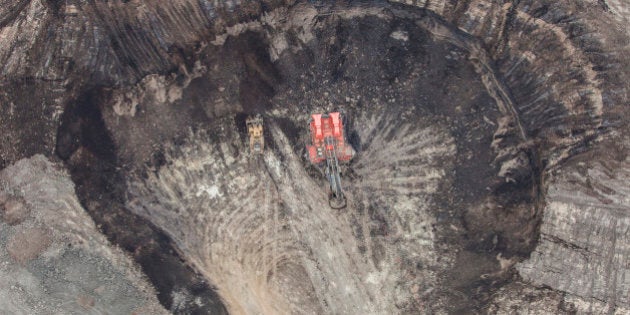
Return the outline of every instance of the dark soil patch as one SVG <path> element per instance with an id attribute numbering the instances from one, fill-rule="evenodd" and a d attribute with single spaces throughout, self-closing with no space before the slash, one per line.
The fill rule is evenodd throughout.
<path id="1" fill-rule="evenodd" d="M 112 243 L 128 251 L 140 265 L 157 290 L 160 303 L 166 308 L 178 314 L 227 314 L 226 310 L 217 294 L 204 278 L 198 274 L 181 259 L 168 237 L 156 227 L 146 220 L 130 212 L 124 207 L 125 183 L 124 174 L 117 164 L 116 150 L 104 124 L 99 107 L 100 89 L 88 90 L 76 103 L 71 105 L 64 114 L 58 137 L 57 154 L 66 164 L 76 185 L 76 191 L 82 204 L 95 221 L 97 225 Z M 191 302 L 184 305 L 178 305 L 179 309 L 173 309 L 173 293 L 183 289 L 191 294 Z M 197 297 L 207 303 L 199 305 L 192 302 Z"/>

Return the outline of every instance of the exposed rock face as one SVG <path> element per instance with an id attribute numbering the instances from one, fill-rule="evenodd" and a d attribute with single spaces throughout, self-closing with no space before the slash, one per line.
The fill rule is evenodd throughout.
<path id="1" fill-rule="evenodd" d="M 630 257 L 630 202 L 628 187 L 630 166 L 627 153 L 607 159 L 594 157 L 599 153 L 603 153 L 611 147 L 596 147 L 590 157 L 596 158 L 574 161 L 552 175 L 546 199 L 547 204 L 541 229 L 540 243 L 530 259 L 518 265 L 517 269 L 525 279 L 538 286 L 545 285 L 585 299 L 579 307 L 582 311 L 613 312 L 625 313 L 630 312 L 630 268 L 628 257 Z M 610 146 L 628 147 L 627 138 L 625 143 L 610 144 Z"/>
<path id="2" fill-rule="evenodd" d="M 530 258 L 516 265 L 516 269 L 527 283 L 517 281 L 500 289 L 486 309 L 491 313 L 508 313 L 547 314 L 551 313 L 574 314 L 625 314 L 629 312 L 628 304 L 629 290 L 628 279 L 628 229 L 630 216 L 628 202 L 628 137 L 615 135 L 589 152 L 569 161 L 560 169 L 550 174 L 545 211 L 540 233 L 540 243 Z"/>
<path id="3" fill-rule="evenodd" d="M 534 315 L 555 314 L 576 314 L 577 310 L 573 304 L 564 300 L 564 294 L 549 288 L 539 288 L 519 281 L 515 281 L 500 288 L 494 295 L 494 299 L 489 302 L 484 312 L 488 314 L 530 314 Z M 583 308 L 582 313 L 586 312 Z"/>
<path id="4" fill-rule="evenodd" d="M 427 1 L 355 2 L 344 3 L 276 1 L 139 1 L 0 1 L 1 116 L 0 167 L 36 153 L 57 154 L 68 166 L 84 206 L 112 240 L 131 252 L 157 286 L 166 281 L 161 270 L 175 268 L 181 256 L 213 285 L 231 313 L 451 313 L 474 312 L 507 313 L 625 313 L 628 308 L 628 245 L 627 134 L 630 56 L 627 5 L 620 1 Z M 343 212 L 327 208 L 322 174 L 304 159 L 305 128 L 310 112 L 341 109 L 349 116 L 348 132 L 358 155 L 343 173 L 350 204 Z M 7 242 L 7 252 L 18 265 L 36 259 L 54 245 L 54 233 L 38 224 Z M 264 113 L 269 148 L 258 162 L 245 152 L 243 122 L 245 114 Z M 161 292 L 160 301 L 174 312 L 189 312 L 194 299 L 212 300 L 214 312 L 225 311 L 212 293 L 200 297 L 171 283 Z M 20 197 L 10 197 L 1 214 L 6 226 L 22 226 L 33 215 Z M 166 258 L 170 263 L 151 269 L 155 257 Z M 90 296 L 81 296 L 77 305 L 95 305 Z M 160 230 L 176 244 L 177 256 L 173 251 Z"/>
<path id="5" fill-rule="evenodd" d="M 79 203 L 69 176 L 58 164 L 51 163 L 44 156 L 38 155 L 9 166 L 0 172 L 1 191 L 0 246 L 0 312 L 7 314 L 40 314 L 51 313 L 80 314 L 88 312 L 111 313 L 162 314 L 167 313 L 158 302 L 152 287 L 127 255 L 119 249 L 112 246 L 99 231 Z"/>

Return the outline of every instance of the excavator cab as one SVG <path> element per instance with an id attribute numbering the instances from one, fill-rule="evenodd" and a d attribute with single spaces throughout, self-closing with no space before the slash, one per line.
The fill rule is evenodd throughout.
<path id="1" fill-rule="evenodd" d="M 256 115 L 247 117 L 246 122 L 249 138 L 250 154 L 262 154 L 264 149 L 263 124 L 263 120 L 261 114 Z"/>
<path id="2" fill-rule="evenodd" d="M 341 172 L 339 162 L 348 162 L 355 154 L 354 150 L 346 141 L 341 114 L 338 111 L 326 114 L 312 114 L 310 122 L 311 140 L 311 144 L 306 147 L 309 154 L 309 158 L 312 164 L 320 166 L 325 166 L 325 174 L 329 182 L 330 189 L 329 198 L 329 205 L 333 208 L 338 209 L 345 208 L 347 204 L 341 184 Z"/>

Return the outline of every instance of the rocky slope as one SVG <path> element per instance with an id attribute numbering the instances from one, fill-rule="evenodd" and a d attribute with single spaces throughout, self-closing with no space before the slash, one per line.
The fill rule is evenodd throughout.
<path id="1" fill-rule="evenodd" d="M 197 297 L 210 305 L 205 311 L 240 313 L 514 313 L 625 313 L 628 308 L 628 192 L 626 188 L 629 54 L 628 7 L 621 1 L 416 1 L 392 2 L 194 1 L 48 1 L 7 1 L 0 8 L 1 122 L 0 167 L 39 152 L 62 158 L 72 175 L 80 201 L 109 238 L 130 252 L 160 291 L 160 301 L 173 312 L 193 311 Z M 359 155 L 345 169 L 343 178 L 350 201 L 348 208 L 338 212 L 327 207 L 322 173 L 303 158 L 308 114 L 337 109 L 346 112 L 349 138 Z M 253 113 L 265 114 L 268 149 L 259 160 L 248 155 L 244 139 L 244 116 Z M 166 279 L 163 270 L 178 270 L 179 280 Z M 179 262 L 179 257 L 201 275 L 196 276 Z M 219 297 L 198 276 L 215 286 Z"/>
<path id="2" fill-rule="evenodd" d="M 59 164 L 51 163 L 44 156 L 38 155 L 9 166 L 0 172 L 0 205 L 0 299 L 0 311 L 5 314 L 31 314 L 62 313 L 66 314 L 109 313 L 167 314 L 157 300 L 153 288 L 127 254 L 110 244 L 98 231 L 94 223 L 81 206 L 74 192 L 74 186 L 69 177 Z"/>
<path id="3" fill-rule="evenodd" d="M 540 243 L 529 259 L 518 265 L 517 269 L 524 279 L 538 286 L 547 286 L 567 293 L 568 297 L 579 300 L 576 304 L 581 311 L 592 313 L 630 313 L 630 283 L 627 278 L 630 268 L 628 264 L 630 237 L 629 227 L 630 225 L 628 189 L 628 176 L 629 162 L 627 152 L 629 142 L 627 138 L 614 138 L 616 143 L 608 142 L 606 147 L 596 147 L 588 154 L 572 161 L 560 170 L 551 175 L 550 184 L 547 192 L 545 213 L 541 229 Z M 621 148 L 627 148 L 610 154 L 608 150 Z"/>

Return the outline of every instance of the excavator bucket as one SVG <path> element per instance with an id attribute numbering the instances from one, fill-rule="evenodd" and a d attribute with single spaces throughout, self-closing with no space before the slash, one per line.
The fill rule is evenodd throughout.
<path id="1" fill-rule="evenodd" d="M 249 137 L 249 141 L 250 151 L 253 154 L 262 154 L 264 149 L 263 123 L 262 116 L 259 114 L 255 116 L 251 116 L 246 119 L 246 123 Z"/>

